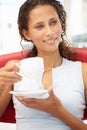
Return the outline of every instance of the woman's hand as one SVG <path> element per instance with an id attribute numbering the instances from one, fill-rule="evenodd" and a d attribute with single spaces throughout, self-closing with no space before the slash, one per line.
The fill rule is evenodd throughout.
<path id="1" fill-rule="evenodd" d="M 20 80 L 21 80 L 21 75 L 20 77 L 17 73 L 19 70 L 19 66 L 18 68 L 19 61 L 17 60 L 12 60 L 14 61 L 9 61 L 5 66 L 0 69 L 0 89 L 3 87 L 9 86 L 14 84 L 16 82 Z"/>
<path id="2" fill-rule="evenodd" d="M 19 66 L 18 68 L 19 61 L 15 60 L 13 61 L 9 61 L 5 66 L 0 69 L 0 118 L 2 116 L 6 109 L 11 99 L 11 94 L 9 94 L 9 90 L 10 92 L 13 88 L 13 84 L 18 81 L 21 80 L 21 75 L 20 77 L 17 73 L 19 70 Z"/>
<path id="3" fill-rule="evenodd" d="M 54 95 L 53 90 L 51 87 L 48 91 L 49 93 L 49 97 L 46 99 L 41 99 L 29 98 L 17 97 L 18 100 L 23 104 L 28 107 L 38 109 L 36 110 L 40 110 L 51 114 L 55 116 L 56 116 L 58 109 L 58 107 L 61 107 L 61 103 L 59 99 Z"/>

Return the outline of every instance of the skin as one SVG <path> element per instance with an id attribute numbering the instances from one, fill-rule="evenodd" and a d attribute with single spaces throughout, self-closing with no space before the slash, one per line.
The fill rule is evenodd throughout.
<path id="1" fill-rule="evenodd" d="M 24 37 L 28 40 L 32 40 L 35 45 L 37 48 L 38 52 L 38 56 L 43 58 L 44 59 L 44 63 L 45 69 L 42 81 L 43 84 L 46 90 L 47 88 L 50 95 L 49 98 L 45 99 L 33 99 L 35 98 L 28 99 L 20 97 L 17 97 L 18 100 L 26 106 L 32 108 L 47 112 L 60 119 L 70 126 L 72 130 L 87 130 L 87 125 L 83 123 L 83 122 L 79 120 L 65 109 L 62 105 L 60 100 L 54 95 L 52 88 L 49 87 L 52 86 L 52 68 L 55 67 L 60 66 L 62 63 L 62 58 L 60 55 L 58 48 L 59 42 L 61 39 L 61 31 L 62 33 L 61 23 L 57 14 L 55 10 L 52 6 L 48 5 L 39 6 L 41 5 L 37 6 L 33 9 L 30 12 L 28 16 L 29 17 L 28 26 L 28 30 L 24 30 L 23 28 L 23 33 Z M 87 102 L 87 64 L 83 63 L 82 66 L 82 72 L 85 89 L 85 94 L 86 100 Z"/>
<path id="2" fill-rule="evenodd" d="M 17 60 L 13 61 L 9 61 L 5 66 L 0 69 L 0 118 L 2 116 L 6 109 L 11 99 L 11 94 L 9 94 L 9 90 L 10 92 L 13 88 L 13 84 L 19 81 L 20 79 L 21 81 L 21 76 L 20 76 L 16 73 L 20 70 L 19 69 L 17 65 L 19 61 L 15 61 Z"/>

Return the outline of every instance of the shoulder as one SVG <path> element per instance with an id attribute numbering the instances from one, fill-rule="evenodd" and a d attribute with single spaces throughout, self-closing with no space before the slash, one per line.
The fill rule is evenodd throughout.
<path id="1" fill-rule="evenodd" d="M 84 84 L 85 88 L 86 98 L 87 101 L 87 63 L 82 63 L 82 71 Z"/>
<path id="2" fill-rule="evenodd" d="M 73 70 L 74 69 L 76 68 L 78 71 L 81 67 L 82 70 L 81 65 L 82 63 L 79 61 L 75 61 L 64 59 L 64 62 L 66 66 L 68 65 L 71 69 L 71 66 Z"/>

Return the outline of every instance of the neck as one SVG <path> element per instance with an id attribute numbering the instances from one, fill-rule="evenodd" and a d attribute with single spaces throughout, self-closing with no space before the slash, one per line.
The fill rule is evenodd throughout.
<path id="1" fill-rule="evenodd" d="M 44 67 L 45 71 L 53 70 L 51 69 L 61 65 L 62 63 L 62 59 L 63 59 L 60 54 L 58 50 L 57 52 L 49 53 L 50 54 L 47 53 L 46 55 L 46 53 L 38 55 L 38 56 L 43 58 L 44 62 Z"/>

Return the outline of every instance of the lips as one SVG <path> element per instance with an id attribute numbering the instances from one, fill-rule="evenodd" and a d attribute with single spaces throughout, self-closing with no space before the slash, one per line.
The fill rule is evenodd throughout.
<path id="1" fill-rule="evenodd" d="M 45 42 L 47 44 L 51 45 L 55 43 L 55 41 L 57 38 L 53 39 L 46 40 L 42 41 Z"/>

